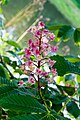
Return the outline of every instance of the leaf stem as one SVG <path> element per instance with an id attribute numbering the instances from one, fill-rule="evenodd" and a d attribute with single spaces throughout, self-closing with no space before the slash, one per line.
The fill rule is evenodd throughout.
<path id="1" fill-rule="evenodd" d="M 66 106 L 70 101 L 73 97 L 74 96 L 76 95 L 76 91 L 65 103 L 65 105 L 59 110 L 58 114 L 60 114 L 60 112 L 64 110 Z"/>

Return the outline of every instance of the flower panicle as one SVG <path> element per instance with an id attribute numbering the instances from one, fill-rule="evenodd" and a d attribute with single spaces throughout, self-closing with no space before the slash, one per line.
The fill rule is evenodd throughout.
<path id="1" fill-rule="evenodd" d="M 53 54 L 57 52 L 58 50 L 58 46 L 51 46 L 50 41 L 52 41 L 56 38 L 55 37 L 54 33 L 49 32 L 49 30 L 45 29 L 45 25 L 44 22 L 39 22 L 37 26 L 34 26 L 28 31 L 32 33 L 35 40 L 35 41 L 31 39 L 29 39 L 28 44 L 28 48 L 25 48 L 24 53 L 24 57 L 26 61 L 25 64 L 24 74 L 31 73 L 27 75 L 29 76 L 28 81 L 31 84 L 35 84 L 36 82 L 37 80 L 38 82 L 38 78 L 42 78 L 42 76 L 45 80 L 47 75 L 48 77 L 46 78 L 49 78 L 50 80 L 50 76 L 52 80 L 52 78 L 57 75 L 57 71 L 54 67 L 54 64 L 57 62 L 53 60 L 50 60 L 49 55 L 50 53 L 54 53 Z M 34 77 L 30 75 L 33 73 L 35 77 L 35 80 Z M 32 55 L 34 59 L 31 59 Z M 47 69 L 46 67 L 47 65 Z"/>

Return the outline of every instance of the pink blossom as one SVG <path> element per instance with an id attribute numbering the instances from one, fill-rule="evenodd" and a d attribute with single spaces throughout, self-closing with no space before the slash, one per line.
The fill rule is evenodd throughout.
<path id="1" fill-rule="evenodd" d="M 31 47 L 33 49 L 37 48 L 35 47 L 37 46 L 33 43 L 35 42 L 32 42 Z"/>
<path id="2" fill-rule="evenodd" d="M 45 51 L 46 49 L 46 53 L 49 47 L 49 44 L 45 43 L 44 42 L 41 46 L 41 51 L 45 52 L 44 49 Z"/>
<path id="3" fill-rule="evenodd" d="M 29 46 L 31 46 L 33 42 L 31 38 L 28 43 L 29 43 Z"/>
<path id="4" fill-rule="evenodd" d="M 29 32 L 33 33 L 36 32 L 37 28 L 38 27 L 34 26 L 30 28 L 29 31 Z"/>
<path id="5" fill-rule="evenodd" d="M 26 65 L 28 66 L 32 66 L 33 64 L 33 63 L 30 59 L 27 63 L 26 61 Z"/>
<path id="6" fill-rule="evenodd" d="M 43 51 L 43 55 L 46 56 L 48 55 L 47 51 Z"/>
<path id="7" fill-rule="evenodd" d="M 42 70 L 40 68 L 36 68 L 36 73 L 37 75 L 41 75 L 42 74 Z"/>
<path id="8" fill-rule="evenodd" d="M 21 79 L 19 82 L 20 87 L 23 87 L 24 83 L 23 79 L 22 81 Z"/>
<path id="9" fill-rule="evenodd" d="M 29 43 L 30 48 L 35 49 L 36 47 L 35 43 L 31 40 L 33 39 L 31 39 L 30 38 Z"/>
<path id="10" fill-rule="evenodd" d="M 45 28 L 42 32 L 42 34 L 43 36 L 48 34 L 50 32 L 46 29 Z"/>
<path id="11" fill-rule="evenodd" d="M 51 46 L 51 52 L 57 52 L 58 50 L 58 46 L 54 47 L 55 46 Z"/>
<path id="12" fill-rule="evenodd" d="M 48 39 L 46 37 L 42 37 L 41 41 L 44 43 L 48 43 Z"/>
<path id="13" fill-rule="evenodd" d="M 40 22 L 39 21 L 38 26 L 35 26 L 30 29 L 30 32 L 32 32 L 34 36 L 35 40 L 35 43 L 31 38 L 28 43 L 29 44 L 29 48 L 26 48 L 24 54 L 25 54 L 24 58 L 26 58 L 23 60 L 27 60 L 29 61 L 25 62 L 25 65 L 23 70 L 25 74 L 30 75 L 31 75 L 28 79 L 28 82 L 31 84 L 35 84 L 36 80 L 38 80 L 38 76 L 48 78 L 51 80 L 53 80 L 53 79 L 57 74 L 57 72 L 55 68 L 52 68 L 54 65 L 56 61 L 48 59 L 48 55 L 51 55 L 48 53 L 54 52 L 52 53 L 57 52 L 58 48 L 58 46 L 52 46 L 47 42 L 54 40 L 55 36 L 53 33 L 51 33 L 46 29 L 45 28 L 44 22 Z M 31 59 L 32 55 L 31 57 L 32 54 L 35 58 L 34 60 L 34 57 L 32 61 Z M 44 70 L 47 69 L 47 72 L 41 70 Z M 32 76 L 32 75 L 33 73 L 35 76 L 36 77 Z M 24 84 L 23 82 L 19 84 Z"/>
<path id="14" fill-rule="evenodd" d="M 57 73 L 56 69 L 54 68 L 52 69 L 51 70 L 51 71 L 53 74 L 54 75 L 58 74 Z"/>
<path id="15" fill-rule="evenodd" d="M 40 54 L 39 48 L 37 48 L 33 50 L 34 55 L 36 55 L 36 56 Z"/>
<path id="16" fill-rule="evenodd" d="M 48 72 L 42 72 L 41 74 L 42 76 L 46 76 L 50 73 Z"/>
<path id="17" fill-rule="evenodd" d="M 45 26 L 44 22 L 39 22 L 38 24 L 38 28 L 41 29 L 45 27 Z"/>
<path id="18" fill-rule="evenodd" d="M 30 76 L 28 79 L 28 82 L 31 84 L 35 84 L 35 80 L 34 77 Z"/>
<path id="19" fill-rule="evenodd" d="M 39 39 L 36 39 L 35 45 L 36 44 L 38 47 L 39 45 Z"/>
<path id="20" fill-rule="evenodd" d="M 57 62 L 53 60 L 52 60 L 48 60 L 49 66 L 53 67 L 52 66 Z"/>
<path id="21" fill-rule="evenodd" d="M 49 44 L 45 43 L 43 45 L 46 49 L 49 48 Z"/>
<path id="22" fill-rule="evenodd" d="M 25 51 L 25 56 L 26 58 L 30 58 L 30 57 L 32 54 L 30 50 L 31 49 L 26 48 Z"/>
<path id="23" fill-rule="evenodd" d="M 54 40 L 55 36 L 53 33 L 49 33 L 48 36 L 49 40 L 52 40 L 50 41 Z"/>
<path id="24" fill-rule="evenodd" d="M 42 31 L 38 30 L 35 32 L 35 37 L 36 37 L 40 38 L 41 34 L 41 32 Z"/>

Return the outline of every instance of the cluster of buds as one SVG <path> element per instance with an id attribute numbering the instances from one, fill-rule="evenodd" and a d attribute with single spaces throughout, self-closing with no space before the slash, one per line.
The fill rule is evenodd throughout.
<path id="1" fill-rule="evenodd" d="M 44 22 L 39 22 L 37 26 L 34 26 L 28 31 L 32 33 L 34 38 L 35 38 L 35 40 L 34 42 L 31 38 L 28 42 L 28 48 L 25 48 L 24 54 L 24 58 L 26 62 L 22 65 L 24 69 L 24 73 L 29 76 L 28 79 L 28 83 L 33 84 L 35 84 L 39 79 L 44 78 L 46 80 L 47 78 L 48 82 L 53 81 L 54 78 L 57 74 L 57 72 L 55 68 L 54 69 L 54 65 L 56 61 L 50 59 L 49 57 L 50 53 L 54 55 L 54 53 L 56 53 L 58 49 L 58 46 L 52 46 L 50 45 L 50 41 L 53 41 L 55 37 L 56 36 L 52 33 L 48 31 L 50 30 L 45 29 L 45 27 Z M 21 84 L 22 86 L 22 81 Z M 24 86 L 24 83 L 23 84 Z"/>

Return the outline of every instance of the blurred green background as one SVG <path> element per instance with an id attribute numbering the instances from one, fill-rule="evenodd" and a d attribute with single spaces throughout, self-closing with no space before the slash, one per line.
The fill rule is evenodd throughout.
<path id="1" fill-rule="evenodd" d="M 24 46 L 25 48 L 25 43 L 30 37 L 29 33 L 24 35 L 25 31 L 33 24 L 36 24 L 37 22 L 40 18 L 41 16 L 41 20 L 45 21 L 46 24 L 52 24 L 56 23 L 63 24 L 68 24 L 73 26 L 74 27 L 79 28 L 80 26 L 80 0 L 9 0 L 9 1 L 8 5 L 3 5 L 2 10 L 3 8 L 3 12 L 2 12 L 5 18 L 4 22 L 5 26 L 4 26 L 6 30 L 12 34 L 12 39 L 16 41 L 23 47 Z M 66 54 L 79 55 L 80 48 L 74 45 L 73 40 L 72 38 L 71 40 L 67 42 L 63 42 L 60 44 L 60 48 L 59 52 L 65 54 L 64 50 L 66 49 L 69 51 Z"/>

